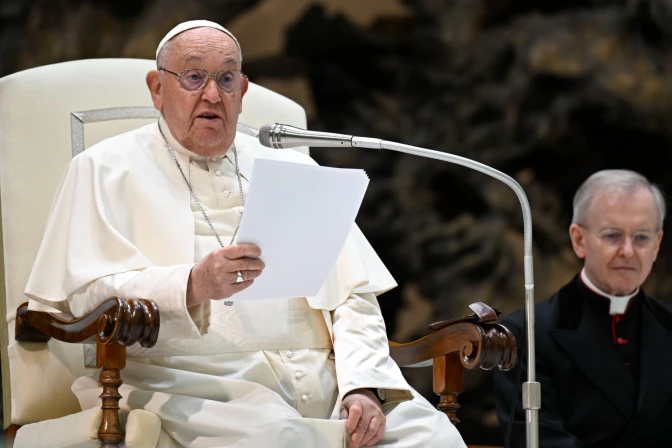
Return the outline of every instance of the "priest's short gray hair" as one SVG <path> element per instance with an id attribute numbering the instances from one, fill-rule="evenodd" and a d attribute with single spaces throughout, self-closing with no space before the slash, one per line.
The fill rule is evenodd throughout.
<path id="1" fill-rule="evenodd" d="M 636 172 L 629 170 L 602 170 L 591 175 L 579 188 L 574 196 L 573 205 L 573 224 L 585 224 L 586 220 L 586 214 L 593 197 L 599 192 L 617 189 L 628 191 L 634 191 L 640 188 L 647 188 L 652 194 L 657 212 L 657 230 L 662 230 L 664 220 L 666 212 L 666 205 L 664 196 L 660 188 L 649 182 L 647 178 Z"/>

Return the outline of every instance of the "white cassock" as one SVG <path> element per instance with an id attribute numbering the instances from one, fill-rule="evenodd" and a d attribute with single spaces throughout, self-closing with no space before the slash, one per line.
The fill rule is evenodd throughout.
<path id="1" fill-rule="evenodd" d="M 376 295 L 397 286 L 356 225 L 318 296 L 280 300 L 238 301 L 218 300 L 194 307 L 186 307 L 186 288 L 192 266 L 219 245 L 187 188 L 155 124 L 101 142 L 73 159 L 60 185 L 26 292 L 33 308 L 48 306 L 78 316 L 89 312 L 110 296 L 156 300 L 162 317 L 158 342 L 154 348 L 129 347 L 127 366 L 122 372 L 121 409 L 143 409 L 156 413 L 163 423 L 158 447 L 344 447 L 347 441 L 344 423 L 338 416 L 342 396 L 358 388 L 382 388 L 388 395 L 383 407 L 387 417 L 385 436 L 377 447 L 465 447 L 464 442 L 450 421 L 410 387 L 389 355 L 387 338 Z M 231 149 L 226 156 L 205 158 L 188 151 L 170 136 L 166 122 L 160 121 L 186 175 L 225 245 L 229 242 L 243 209 Z M 235 141 L 245 194 L 255 157 L 314 164 L 311 158 L 293 150 L 271 150 L 260 145 L 255 138 L 238 133 Z M 100 406 L 98 376 L 79 378 L 72 387 L 84 410 Z"/>

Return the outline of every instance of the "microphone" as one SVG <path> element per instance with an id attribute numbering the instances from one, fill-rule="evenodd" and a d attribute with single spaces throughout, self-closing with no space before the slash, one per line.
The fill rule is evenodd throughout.
<path id="1" fill-rule="evenodd" d="M 339 147 L 337 146 L 352 147 L 351 141 L 354 136 L 339 134 L 311 131 L 287 125 L 277 123 L 262 126 L 259 131 L 259 140 L 262 145 L 277 149 L 291 148 L 300 146 L 323 147 Z"/>
<path id="2" fill-rule="evenodd" d="M 522 393 L 522 401 L 526 414 L 526 436 L 528 448 L 538 448 L 538 413 L 541 406 L 541 385 L 536 380 L 536 366 L 534 324 L 535 317 L 534 308 L 534 284 L 532 250 L 532 229 L 531 212 L 528 200 L 522 187 L 511 177 L 487 165 L 456 155 L 379 139 L 312 131 L 277 123 L 262 126 L 259 131 L 259 141 L 262 145 L 277 149 L 291 148 L 299 146 L 322 147 L 357 147 L 377 149 L 385 149 L 456 164 L 484 173 L 504 183 L 514 191 L 520 202 L 523 215 L 524 263 L 525 296 L 524 302 L 526 345 L 526 351 L 528 363 L 528 381 L 523 384 Z"/>

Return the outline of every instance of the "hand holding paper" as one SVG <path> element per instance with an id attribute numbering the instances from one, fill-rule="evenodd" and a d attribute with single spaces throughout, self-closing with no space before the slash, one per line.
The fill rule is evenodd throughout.
<path id="1" fill-rule="evenodd" d="M 359 169 L 342 169 L 284 162 L 262 159 L 255 159 L 247 200 L 236 243 L 252 243 L 260 246 L 265 267 L 263 272 L 250 287 L 232 296 L 232 299 L 263 299 L 313 296 L 317 294 L 336 261 L 350 231 L 364 196 L 369 180 L 365 172 Z"/>

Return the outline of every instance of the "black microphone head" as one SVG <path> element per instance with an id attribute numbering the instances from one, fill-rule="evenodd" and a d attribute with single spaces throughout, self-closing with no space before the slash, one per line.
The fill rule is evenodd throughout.
<path id="1" fill-rule="evenodd" d="M 264 146 L 269 147 L 273 147 L 271 143 L 271 136 L 272 130 L 275 125 L 273 124 L 266 124 L 259 129 L 259 133 L 258 138 L 260 143 Z"/>

